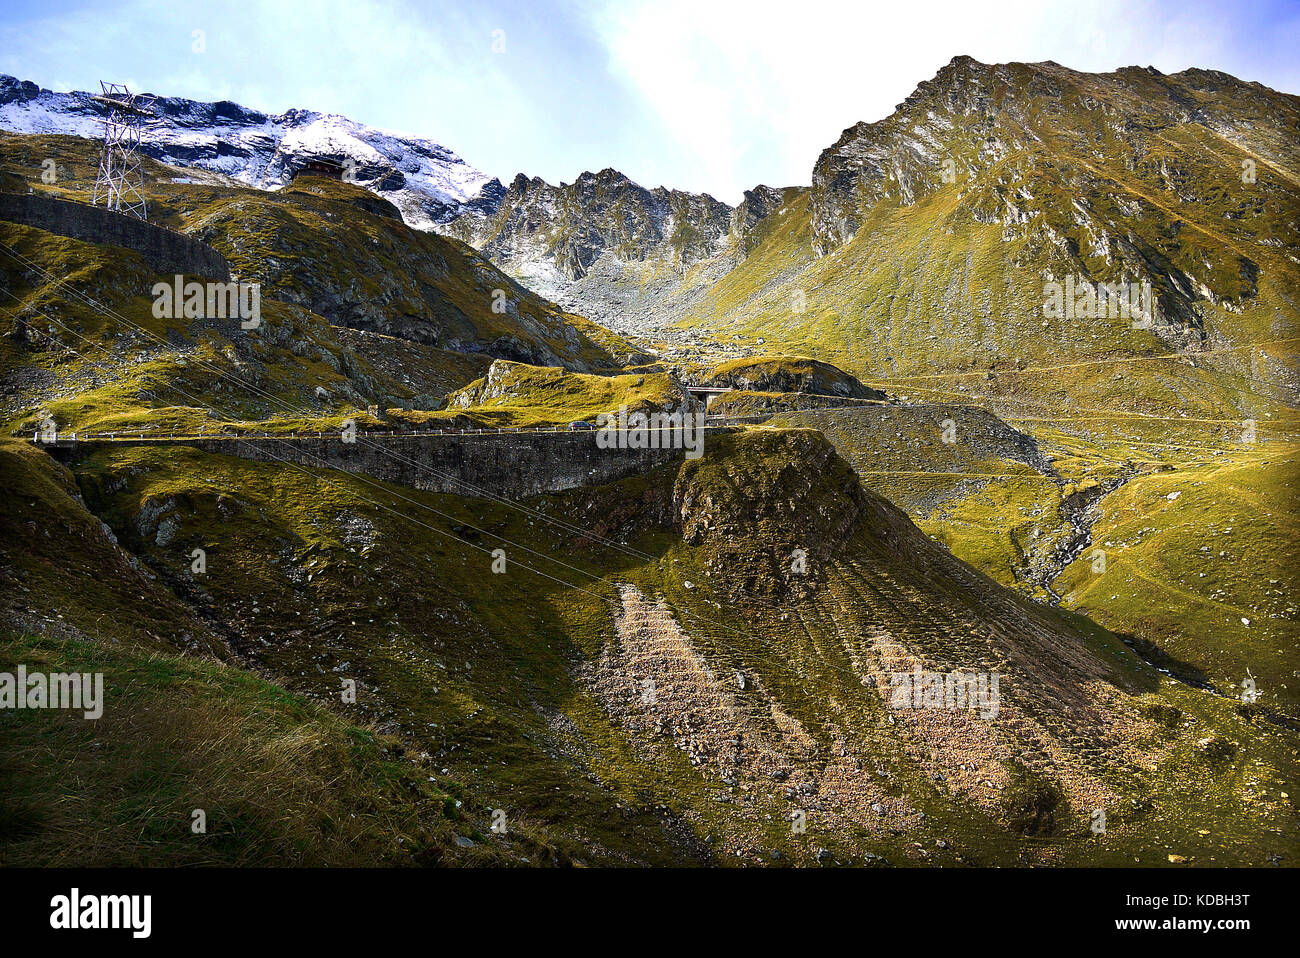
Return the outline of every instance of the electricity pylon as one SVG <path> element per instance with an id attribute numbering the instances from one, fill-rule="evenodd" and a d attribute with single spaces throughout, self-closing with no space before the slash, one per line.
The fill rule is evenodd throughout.
<path id="1" fill-rule="evenodd" d="M 149 98 L 135 95 L 124 84 L 101 82 L 101 94 L 92 99 L 105 108 L 103 145 L 92 203 L 98 205 L 102 196 L 108 209 L 147 220 L 147 214 L 141 158 L 138 152 L 145 122 L 153 116 Z"/>

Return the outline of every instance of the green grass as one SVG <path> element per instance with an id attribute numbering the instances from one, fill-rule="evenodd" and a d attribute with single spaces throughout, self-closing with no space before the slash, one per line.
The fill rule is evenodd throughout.
<path id="1" fill-rule="evenodd" d="M 1039 202 L 1033 229 L 1075 235 L 1069 197 L 1090 195 L 1097 221 L 1128 221 L 1122 202 L 1144 210 L 1133 230 L 1159 267 L 1185 271 L 1217 292 L 1203 313 L 1210 344 L 1228 348 L 1294 333 L 1295 266 L 1266 239 L 1284 226 L 1276 209 L 1238 211 L 1241 195 L 1209 158 L 1237 155 L 1205 130 L 1178 128 L 1148 139 L 1138 170 L 1042 160 L 1094 147 L 1063 141 L 994 162 L 986 182 L 933 189 L 908 206 L 887 197 L 866 211 L 857 238 L 824 258 L 812 256 L 813 195 L 802 190 L 756 228 L 748 258 L 704 294 L 686 323 L 769 345 L 773 354 L 691 374 L 765 376 L 713 410 L 784 410 L 796 400 L 770 390 L 772 376 L 855 388 L 850 374 L 919 405 L 782 412 L 778 427 L 710 438 L 703 459 L 608 486 L 539 497 L 529 507 L 623 544 L 622 550 L 493 502 L 427 494 L 326 471 L 289 469 L 175 447 L 100 448 L 67 471 L 27 444 L 0 441 L 0 611 L 8 623 L 0 662 L 105 670 L 119 706 L 97 724 L 53 714 L 0 716 L 15 747 L 0 758 L 0 842 L 21 861 L 117 863 L 812 863 L 821 847 L 843 862 L 883 853 L 894 864 L 1167 864 L 1171 854 L 1202 864 L 1293 864 L 1297 775 L 1295 648 L 1294 408 L 1280 387 L 1294 350 L 1287 343 L 1170 359 L 1154 336 L 1111 321 L 1042 325 L 1042 244 L 999 223 L 1004 197 L 1025 190 Z M 241 338 L 153 317 L 146 291 L 154 278 L 135 255 L 5 225 L 1 239 L 170 343 L 160 351 L 10 262 L 0 279 L 21 301 L 1 303 L 2 337 L 0 373 L 37 383 L 5 409 L 5 428 L 26 433 L 47 412 L 65 429 L 330 431 L 375 401 L 389 424 L 560 425 L 626 405 L 660 409 L 680 399 L 668 375 L 650 367 L 607 377 L 502 361 L 489 372 L 479 349 L 593 368 L 612 366 L 627 343 L 526 293 L 462 244 L 402 228 L 370 193 L 312 179 L 276 193 L 160 181 L 149 187 L 158 218 L 218 244 L 241 274 L 275 285 L 292 303 L 266 296 L 267 335 Z M 800 724 L 810 743 L 806 768 L 826 781 L 842 748 L 863 760 L 883 794 L 923 816 L 894 831 L 876 822 L 814 816 L 810 836 L 792 836 L 783 789 L 767 781 L 727 784 L 675 742 L 626 729 L 587 678 L 614 637 L 615 585 L 625 581 L 665 600 L 703 662 L 724 680 L 740 670 L 762 682 L 745 698 Z M 933 665 L 1001 667 L 1035 731 L 998 727 L 1006 786 L 995 799 L 943 785 L 860 672 L 884 638 Z M 1073 529 L 1070 494 L 1124 480 L 1097 504 L 1091 544 L 1107 550 L 1107 571 L 1094 573 L 1090 548 L 1049 583 L 1066 608 L 1031 606 L 993 582 L 1042 596 L 1030 574 Z M 64 138 L 0 137 L 0 167 L 13 174 L 65 150 L 70 174 L 51 191 L 84 199 L 94 146 Z M 1093 837 L 1072 775 L 1089 775 L 1118 797 L 1107 836 Z M 1182 203 L 1157 180 L 1188 164 L 1205 196 Z M 342 317 L 381 329 L 361 342 L 320 314 L 360 304 L 378 312 Z M 301 413 L 223 383 L 204 364 L 255 383 Z M 196 790 L 208 795 L 209 836 L 186 831 Z M 787 571 L 792 550 L 806 549 L 814 573 L 804 580 Z M 1161 676 L 1135 650 L 1182 679 L 1211 681 L 1219 695 Z M 1051 833 L 1026 835 L 1039 809 L 1055 803 Z M 1247 673 L 1257 680 L 1261 701 L 1247 707 L 1235 695 Z M 38 310 L 74 327 L 90 346 L 35 320 Z M 507 810 L 512 838 L 487 832 L 493 808 Z M 342 677 L 359 681 L 357 705 L 338 702 Z M 493 575 L 489 550 L 506 548 L 509 574 Z M 492 312 L 492 290 L 506 290 L 511 310 Z M 192 549 L 205 549 L 207 572 L 191 572 Z M 1246 419 L 1256 420 L 1258 444 L 1239 439 Z M 947 771 L 958 774 L 966 753 L 946 752 Z M 100 375 L 69 346 L 113 367 Z"/>
<path id="2" fill-rule="evenodd" d="M 617 413 L 624 405 L 630 412 L 649 412 L 681 409 L 688 399 L 667 373 L 638 373 L 606 376 L 572 373 L 558 367 L 539 367 L 497 361 L 486 376 L 449 395 L 447 409 L 426 418 L 435 421 L 440 418 L 466 418 L 484 425 L 505 426 L 561 425 L 576 421 L 591 421 L 602 413 Z"/>
<path id="3" fill-rule="evenodd" d="M 1139 711 L 1173 701 L 1198 723 L 1174 735 L 1155 768 L 1134 779 L 1102 768 L 1115 787 L 1160 811 L 1118 822 L 1102 848 L 1086 834 L 1087 809 L 1062 807 L 1051 846 L 1022 837 L 1019 804 L 1056 786 L 1026 770 L 993 812 L 939 787 L 908 757 L 909 739 L 888 722 L 878 694 L 862 685 L 849 651 L 894 603 L 920 601 L 954 629 L 896 634 L 918 653 L 961 661 L 967 617 L 1006 616 L 948 576 L 948 559 L 890 507 L 860 490 L 855 475 L 814 430 L 760 429 L 709 439 L 703 459 L 605 487 L 538 497 L 531 508 L 618 540 L 643 556 L 610 548 L 496 504 L 366 484 L 356 475 L 293 470 L 177 447 L 104 448 L 74 466 L 83 507 L 40 452 L 13 444 L 30 477 L 8 500 L 25 510 L 33 489 L 92 534 L 100 516 L 156 579 L 155 609 L 195 610 L 232 644 L 241 668 L 173 657 L 160 624 L 147 650 L 123 639 L 137 606 L 104 607 L 94 641 L 15 638 L 11 661 L 104 665 L 114 690 L 97 749 L 69 747 L 87 723 L 42 714 L 20 729 L 12 848 L 41 861 L 70 861 L 92 832 L 92 854 L 110 862 L 502 861 L 611 863 L 811 863 L 823 847 L 841 862 L 879 853 L 895 864 L 1160 862 L 1170 852 L 1226 862 L 1262 862 L 1271 843 L 1294 840 L 1281 790 L 1294 794 L 1294 741 L 1265 721 L 1236 719 L 1230 702 L 1166 686 L 1112 635 L 1081 619 L 1050 619 L 1124 689 L 1124 709 Z M 671 742 L 631 733 L 609 714 L 582 675 L 612 639 L 616 581 L 665 597 L 699 654 L 720 677 L 744 669 L 810 737 L 813 770 L 833 760 L 839 740 L 892 775 L 881 787 L 927 817 L 895 834 L 813 814 L 809 835 L 792 835 L 781 786 L 764 780 L 730 787 Z M 112 589 L 124 576 L 90 551 L 87 565 L 52 560 L 34 608 Z M 1209 733 L 1238 742 L 1235 756 L 1198 786 L 1186 782 L 1199 740 Z M 66 800 L 53 800 L 56 778 L 33 757 L 51 748 L 83 770 Z M 1215 838 L 1172 827 L 1169 801 L 1198 803 L 1211 787 L 1226 800 L 1189 818 Z M 805 547 L 814 573 L 805 589 L 782 570 L 793 547 Z M 214 826 L 206 846 L 184 832 L 191 807 L 205 807 Z M 492 809 L 506 809 L 512 837 L 492 836 L 488 828 Z M 509 555 L 508 575 L 492 575 L 487 550 L 501 545 Z M 20 521 L 0 528 L 10 556 L 24 536 Z M 338 700 L 343 676 L 359 683 L 355 707 Z M 453 831 L 477 842 L 464 859 L 446 840 Z M 188 556 L 195 546 L 206 550 L 207 572 L 192 574 Z M 86 621 L 62 608 L 70 631 Z M 524 563 L 576 586 L 530 572 Z"/>
<path id="4" fill-rule="evenodd" d="M 1287 590 L 1297 559 L 1295 444 L 1270 443 L 1253 453 L 1237 454 L 1232 459 L 1140 476 L 1103 500 L 1092 543 L 1106 552 L 1105 572 L 1094 571 L 1090 553 L 1065 570 L 1055 586 L 1072 606 L 1105 624 L 1153 642 L 1174 658 L 1191 664 L 1227 694 L 1238 694 L 1248 673 L 1255 678 L 1262 702 L 1295 714 L 1300 698 L 1297 609 Z"/>
<path id="5" fill-rule="evenodd" d="M 21 662 L 31 672 L 102 673 L 105 706 L 101 718 L 87 721 L 79 712 L 5 709 L 0 718 L 6 745 L 0 763 L 0 863 L 10 866 L 374 865 L 497 864 L 518 862 L 527 849 L 480 844 L 464 849 L 453 839 L 477 831 L 457 806 L 455 783 L 437 784 L 429 762 L 411 759 L 398 739 L 378 734 L 236 667 L 100 643 L 5 633 L 0 638 L 0 671 L 13 672 Z M 206 831 L 194 832 L 196 809 L 204 813 Z"/>

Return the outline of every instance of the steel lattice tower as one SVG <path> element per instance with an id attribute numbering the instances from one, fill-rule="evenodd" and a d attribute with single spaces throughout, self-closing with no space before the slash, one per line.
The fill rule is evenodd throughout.
<path id="1" fill-rule="evenodd" d="M 105 108 L 103 146 L 92 203 L 98 205 L 102 197 L 108 209 L 147 220 L 147 214 L 141 158 L 138 152 L 145 123 L 152 115 L 150 98 L 135 95 L 123 84 L 101 82 L 101 95 L 92 98 Z"/>

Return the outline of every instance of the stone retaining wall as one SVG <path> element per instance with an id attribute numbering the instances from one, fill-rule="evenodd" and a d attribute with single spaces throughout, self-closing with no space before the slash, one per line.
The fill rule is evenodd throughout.
<path id="1" fill-rule="evenodd" d="M 85 242 L 123 247 L 139 253 L 150 267 L 162 275 L 186 274 L 224 282 L 229 280 L 229 267 L 224 257 L 209 245 L 186 235 L 136 218 L 97 207 L 40 194 L 0 193 L 0 219 L 33 227 Z"/>
<path id="2" fill-rule="evenodd" d="M 182 439 L 145 441 L 147 445 L 186 445 L 209 452 L 268 462 L 284 461 L 307 467 L 329 467 L 423 490 L 473 497 L 498 496 L 515 499 L 580 487 L 597 486 L 647 472 L 664 463 L 685 459 L 682 449 L 599 449 L 595 431 L 566 432 L 467 436 L 358 437 L 355 443 L 344 443 L 337 434 L 327 438 Z M 123 442 L 99 442 L 92 440 L 49 450 L 60 459 L 79 458 L 99 448 L 127 445 Z M 730 429 L 709 428 L 706 433 L 705 452 L 710 438 Z"/>

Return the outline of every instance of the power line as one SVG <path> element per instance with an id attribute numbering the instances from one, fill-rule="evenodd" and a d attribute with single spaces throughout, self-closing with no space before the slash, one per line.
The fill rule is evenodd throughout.
<path id="1" fill-rule="evenodd" d="M 533 549 L 472 525 L 467 526 L 504 544 L 555 563 L 599 583 L 603 578 Z M 512 563 L 563 586 L 604 602 L 619 612 L 624 611 L 623 604 L 517 560 L 507 560 Z M 492 550 L 470 543 L 450 533 L 439 530 L 419 520 L 361 495 L 361 499 L 442 536 L 491 556 Z M 373 487 L 458 524 L 459 520 L 427 505 L 385 489 L 363 473 L 348 473 L 365 485 Z M 711 625 L 743 637 L 746 633 L 729 625 L 709 619 L 685 609 L 679 609 L 681 614 L 707 627 L 704 635 L 716 644 L 716 640 L 706 630 Z M 271 459 L 294 468 L 306 475 L 336 488 L 342 488 L 339 484 L 321 476 L 316 476 L 292 461 L 271 455 Z M 39 310 L 34 310 L 38 315 L 90 345 L 97 345 L 88 338 Z M 85 361 L 111 375 L 112 370 L 77 350 L 65 347 Z M 186 398 L 202 405 L 200 399 L 173 383 L 166 385 Z M 330 465 L 317 457 L 310 457 L 320 463 L 320 469 L 333 470 Z M 21 305 L 21 300 L 6 288 L 4 293 Z M 464 597 L 443 587 L 448 593 L 465 602 Z M 234 438 L 232 441 L 250 444 L 248 440 Z M 653 556 L 647 561 L 656 561 Z"/>
<path id="2" fill-rule="evenodd" d="M 384 455 L 423 469 L 429 474 L 459 485 L 480 497 L 503 504 L 574 534 L 579 534 L 589 540 L 647 561 L 654 561 L 654 557 L 600 536 L 593 532 L 552 517 L 508 498 L 478 487 L 460 477 L 440 472 L 429 465 L 405 458 L 381 446 L 365 441 L 364 435 L 360 443 L 377 449 Z M 86 305 L 103 310 L 127 326 L 153 339 L 170 350 L 175 348 L 163 338 L 149 330 L 134 323 L 115 311 L 55 277 L 37 264 L 27 260 L 6 244 L 0 243 L 0 249 L 26 265 L 44 274 L 58 287 L 64 286 L 76 297 Z M 204 360 L 193 360 L 199 367 L 252 392 L 294 414 L 312 416 L 313 410 L 286 402 L 239 377 L 234 376 Z M 200 402 L 200 408 L 211 408 L 208 404 Z"/>
<path id="3" fill-rule="evenodd" d="M 584 529 L 546 515 L 507 498 L 486 492 L 482 497 L 509 507 L 555 526 L 580 535 L 604 545 L 649 562 L 657 561 L 655 557 L 596 535 Z M 301 407 L 297 407 L 237 377 L 233 376 L 203 360 L 197 360 L 195 364 L 224 379 L 231 381 L 263 397 L 267 400 L 291 412 L 311 414 L 311 410 Z M 603 578 L 533 549 L 472 525 L 468 526 L 475 531 L 545 560 L 553 562 L 582 576 L 588 576 L 595 581 L 604 582 Z M 174 348 L 166 340 L 149 330 L 135 324 L 118 313 L 68 285 L 68 290 L 83 304 L 100 309 L 115 317 L 125 325 L 153 339 L 169 349 Z M 430 474 L 458 483 L 468 489 L 477 489 L 472 483 L 437 471 L 426 465 L 394 454 L 383 446 L 370 442 L 363 443 L 378 450 L 383 454 L 423 469 Z M 614 601 L 591 592 L 579 586 L 533 568 L 525 563 L 516 561 L 515 564 L 558 583 L 614 605 Z M 11 257 L 48 277 L 57 288 L 65 285 L 67 281 L 58 279 L 38 265 L 26 259 L 5 244 L 0 244 L 0 248 L 6 251 Z M 417 501 L 401 495 L 397 495 L 399 499 L 431 512 L 449 521 L 457 521 L 455 518 Z M 965 475 L 992 478 L 1032 478 L 1031 474 L 979 474 L 941 473 L 940 476 Z M 174 384 L 168 383 L 169 387 L 197 403 L 199 408 L 214 408 Z M 86 342 L 94 345 L 91 340 L 37 310 L 37 313 Z M 372 481 L 362 473 L 351 473 L 365 484 L 384 491 L 382 487 Z M 464 541 L 411 518 L 418 524 L 448 538 L 454 538 L 460 542 Z M 293 465 L 307 475 L 312 475 L 291 461 L 282 459 L 273 455 L 269 457 L 284 464 Z M 80 352 L 73 350 L 77 355 L 109 373 L 107 368 L 95 362 Z M 740 635 L 745 633 L 721 623 L 713 623 L 717 626 Z M 683 613 L 698 621 L 711 621 L 683 609 Z M 489 550 L 471 543 L 465 543 L 478 551 L 491 554 Z M 922 475 L 927 474 L 919 471 L 913 472 L 899 471 L 891 474 L 902 474 Z M 312 455 L 312 458 L 321 463 L 320 468 L 330 469 L 329 464 Z M 5 293 L 21 305 L 23 301 L 6 289 Z M 373 503 L 399 516 L 404 515 L 378 503 Z M 241 438 L 233 440 L 249 445 L 248 441 Z M 338 485 L 316 476 L 319 481 L 325 481 L 331 485 Z M 881 403 L 877 400 L 862 400 L 869 403 Z M 1200 448 L 1210 451 L 1210 447 L 1185 447 L 1189 448 Z M 1165 357 L 1137 357 L 1143 359 Z M 1280 340 L 1276 342 L 1288 342 L 1292 340 Z M 960 375 L 978 375 L 976 373 Z M 1239 349 L 1248 347 L 1235 347 Z"/>

